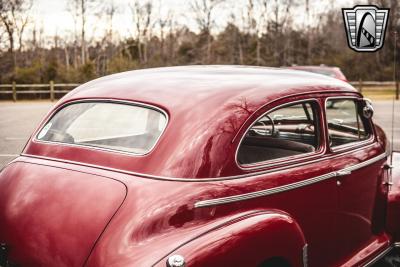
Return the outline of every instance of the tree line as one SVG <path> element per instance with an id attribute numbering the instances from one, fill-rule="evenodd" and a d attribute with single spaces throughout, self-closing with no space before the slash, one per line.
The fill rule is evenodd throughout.
<path id="1" fill-rule="evenodd" d="M 27 25 L 36 25 L 28 13 L 32 5 L 31 0 L 0 0 L 0 83 L 45 83 L 49 81 L 78 83 L 109 74 L 129 70 L 153 67 L 201 64 L 233 64 L 277 67 L 295 65 L 324 65 L 340 67 L 349 80 L 393 80 L 393 66 L 395 43 L 395 33 L 400 31 L 400 3 L 396 0 L 376 0 L 375 5 L 391 8 L 384 47 L 376 53 L 357 53 L 348 48 L 343 22 L 341 7 L 335 5 L 334 1 L 300 0 L 242 0 L 239 7 L 234 7 L 239 1 L 227 0 L 192 0 L 184 1 L 187 5 L 186 15 L 171 9 L 160 12 L 160 8 L 165 6 L 161 0 L 127 0 L 130 13 L 132 34 L 122 38 L 115 38 L 116 30 L 113 21 L 119 14 L 118 6 L 112 1 L 84 0 L 68 0 L 68 10 L 74 21 L 72 39 L 57 35 L 50 37 L 44 35 L 43 30 L 35 26 L 27 35 Z M 106 28 L 100 37 L 91 36 L 90 32 L 93 27 L 87 19 L 94 16 L 106 22 Z M 322 11 L 315 11 L 316 2 L 319 8 L 324 7 Z M 400 45 L 400 40 L 397 44 L 397 50 Z"/>

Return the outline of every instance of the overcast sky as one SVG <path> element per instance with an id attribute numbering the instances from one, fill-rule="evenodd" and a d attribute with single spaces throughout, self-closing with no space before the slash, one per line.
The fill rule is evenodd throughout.
<path id="1" fill-rule="evenodd" d="M 72 33 L 74 30 L 74 22 L 71 13 L 68 8 L 69 4 L 68 5 L 69 0 L 33 0 L 33 5 L 31 11 L 32 16 L 36 24 L 42 25 L 46 35 L 53 36 L 56 32 L 59 34 Z M 113 2 L 117 8 L 117 12 L 114 17 L 113 22 L 113 28 L 124 37 L 129 36 L 133 27 L 132 22 L 132 15 L 130 9 L 130 3 L 134 1 L 124 0 L 103 0 L 103 5 L 109 5 Z M 175 15 L 180 15 L 188 9 L 188 3 L 184 0 L 161 0 L 162 6 L 161 12 L 168 12 L 169 9 L 174 11 Z M 89 19 L 88 25 L 91 31 L 95 31 L 97 35 L 101 35 L 107 26 L 107 22 L 100 20 L 92 15 Z M 154 3 L 156 4 L 160 3 L 160 0 L 155 0 Z M 158 6 L 154 13 L 155 14 L 159 12 Z"/>
<path id="2" fill-rule="evenodd" d="M 74 22 L 68 7 L 68 0 L 33 0 L 33 4 L 30 13 L 34 21 L 30 26 L 36 25 L 38 29 L 43 28 L 45 36 L 53 36 L 56 34 L 63 36 L 72 36 L 74 29 Z M 127 37 L 132 35 L 133 26 L 132 21 L 132 17 L 129 6 L 130 0 L 112 0 L 119 9 L 113 20 L 113 25 L 116 35 L 120 37 Z M 161 0 L 162 4 L 161 9 L 157 8 L 156 13 L 160 12 L 167 12 L 172 9 L 175 15 L 179 18 L 178 22 L 187 25 L 196 31 L 195 25 L 190 17 L 188 0 Z M 329 0 L 310 0 L 310 5 L 316 13 L 322 12 L 326 9 L 326 5 L 334 6 L 341 13 L 340 7 L 353 7 L 354 0 L 337 0 L 333 2 Z M 225 26 L 231 12 L 240 12 L 240 7 L 246 4 L 248 0 L 227 0 L 231 3 L 225 4 L 224 8 L 219 11 L 217 18 L 221 26 Z M 100 20 L 91 15 L 88 22 L 88 34 L 95 36 L 102 36 L 108 24 L 104 18 Z M 295 1 L 300 5 L 298 6 L 299 12 L 297 18 L 298 22 L 302 20 L 303 15 L 301 10 L 304 8 L 300 1 Z M 105 5 L 110 4 L 111 0 L 102 0 Z M 159 3 L 160 0 L 155 0 L 154 3 Z"/>

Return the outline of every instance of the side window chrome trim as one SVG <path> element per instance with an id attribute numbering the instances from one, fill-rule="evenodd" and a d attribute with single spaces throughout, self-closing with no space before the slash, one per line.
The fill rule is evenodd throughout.
<path id="1" fill-rule="evenodd" d="M 325 142 L 326 136 L 324 131 L 321 132 L 322 127 L 321 126 L 322 123 L 320 115 L 322 115 L 320 106 L 317 98 L 306 98 L 308 99 L 303 99 L 285 103 L 272 108 L 263 113 L 254 120 L 246 129 L 241 137 L 235 152 L 235 162 L 238 167 L 242 170 L 250 171 L 265 168 L 284 165 L 288 164 L 295 163 L 300 160 L 307 159 L 313 159 L 318 157 L 326 152 L 326 147 Z M 317 150 L 315 151 L 298 155 L 280 158 L 249 164 L 239 164 L 238 157 L 239 149 L 241 145 L 246 134 L 255 123 L 264 116 L 269 113 L 284 107 L 294 105 L 301 103 L 306 103 L 311 101 L 317 105 L 317 117 L 319 125 L 318 134 L 319 142 Z M 269 103 L 265 105 L 272 104 Z"/>
<path id="2" fill-rule="evenodd" d="M 329 97 L 325 98 L 324 105 L 325 122 L 327 131 L 326 135 L 327 141 L 327 148 L 329 148 L 331 152 L 338 153 L 343 152 L 348 150 L 351 149 L 362 147 L 369 144 L 373 143 L 375 137 L 374 135 L 374 131 L 369 132 L 370 136 L 368 139 L 357 142 L 353 142 L 334 147 L 333 148 L 330 146 L 328 141 L 329 137 L 329 133 L 327 117 L 326 111 L 327 109 L 327 101 L 333 99 L 354 100 L 362 100 L 365 98 L 354 96 L 336 96 L 334 97 Z M 369 123 L 371 124 L 371 122 L 369 119 Z"/>
<path id="3" fill-rule="evenodd" d="M 275 194 L 299 188 L 317 183 L 322 181 L 341 176 L 341 171 L 355 171 L 377 162 L 387 157 L 387 153 L 382 153 L 382 154 L 367 160 L 361 163 L 353 165 L 338 171 L 329 172 L 329 173 L 308 179 L 268 189 L 249 193 L 242 194 L 226 197 L 204 200 L 199 201 L 194 204 L 194 208 L 200 208 L 213 206 L 230 203 L 252 199 L 256 198 Z"/>
<path id="4" fill-rule="evenodd" d="M 132 101 L 120 100 L 116 99 L 88 98 L 89 99 L 74 100 L 64 103 L 55 109 L 41 124 L 37 129 L 34 134 L 32 138 L 32 142 L 37 143 L 41 143 L 51 145 L 60 145 L 70 147 L 75 147 L 87 149 L 92 150 L 109 152 L 117 154 L 128 155 L 138 157 L 145 156 L 151 153 L 157 145 L 159 141 L 168 127 L 169 119 L 168 113 L 162 109 L 156 106 L 144 103 Z M 166 119 L 165 126 L 152 147 L 145 153 L 136 153 L 113 149 L 103 148 L 105 147 L 87 146 L 78 144 L 66 143 L 54 141 L 44 141 L 37 138 L 40 132 L 53 117 L 60 111 L 67 106 L 81 103 L 110 103 L 127 105 L 141 107 L 151 109 L 159 112 L 164 115 Z"/>

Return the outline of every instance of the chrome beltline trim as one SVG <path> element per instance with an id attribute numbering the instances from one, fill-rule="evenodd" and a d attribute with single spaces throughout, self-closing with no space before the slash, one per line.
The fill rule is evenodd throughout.
<path id="1" fill-rule="evenodd" d="M 59 162 L 63 162 L 76 165 L 96 168 L 109 171 L 113 171 L 125 174 L 137 176 L 150 179 L 170 181 L 195 182 L 206 182 L 221 181 L 238 179 L 257 176 L 288 169 L 303 166 L 306 164 L 310 164 L 329 159 L 335 158 L 361 150 L 372 146 L 375 144 L 371 144 L 364 147 L 362 147 L 349 151 L 344 152 L 326 157 L 322 157 L 315 159 L 307 161 L 306 163 L 302 162 L 289 165 L 266 170 L 257 171 L 239 175 L 219 177 L 211 178 L 213 177 L 203 178 L 182 178 L 162 176 L 148 174 L 108 167 L 93 164 L 74 161 L 51 157 L 22 153 L 21 156 L 31 158 L 35 158 L 45 160 L 49 160 Z M 386 155 L 386 152 L 382 154 Z M 15 159 L 18 160 L 18 158 Z"/>
<path id="2" fill-rule="evenodd" d="M 350 171 L 354 171 L 360 169 L 376 162 L 387 157 L 387 156 L 386 152 L 375 157 L 358 164 L 345 168 L 342 170 Z"/>
<path id="3" fill-rule="evenodd" d="M 379 155 L 364 162 L 343 169 L 338 171 L 328 173 L 320 176 L 297 182 L 286 185 L 276 187 L 264 190 L 243 194 L 226 197 L 199 201 L 194 204 L 195 208 L 199 208 L 212 206 L 229 203 L 251 199 L 259 197 L 266 196 L 283 192 L 302 187 L 306 186 L 329 179 L 342 176 L 339 171 L 353 171 L 357 170 L 374 163 L 386 157 L 386 153 L 384 153 Z"/>

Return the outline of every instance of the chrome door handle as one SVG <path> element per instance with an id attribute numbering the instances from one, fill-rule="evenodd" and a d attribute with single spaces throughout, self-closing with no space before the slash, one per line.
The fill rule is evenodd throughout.
<path id="1" fill-rule="evenodd" d="M 347 170 L 339 170 L 341 171 L 336 171 L 335 174 L 336 177 L 346 176 L 351 174 L 351 171 Z"/>

